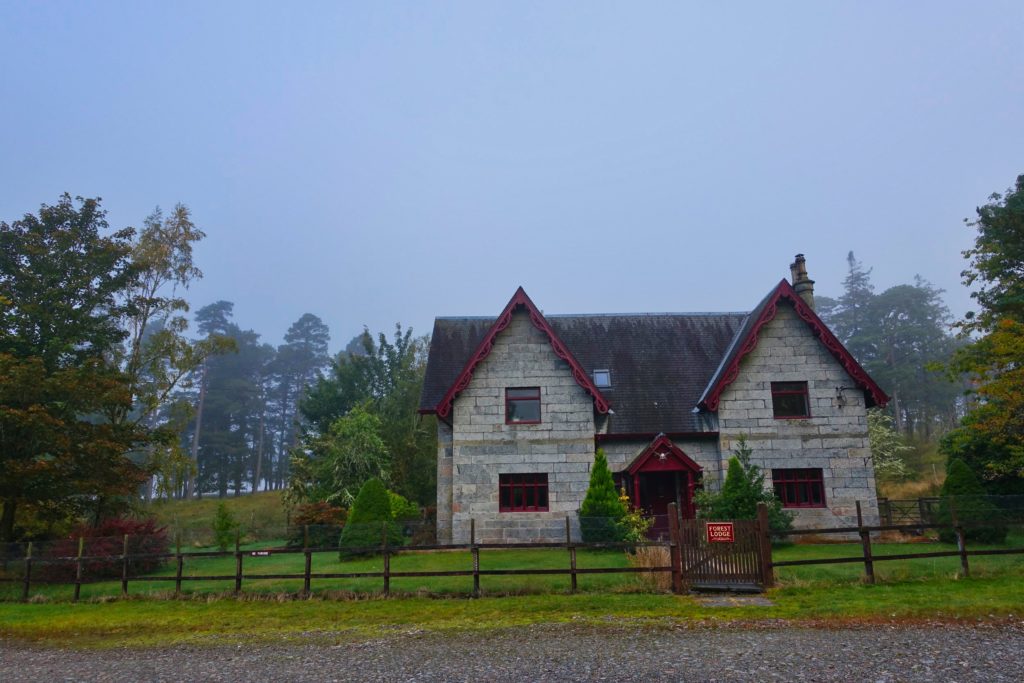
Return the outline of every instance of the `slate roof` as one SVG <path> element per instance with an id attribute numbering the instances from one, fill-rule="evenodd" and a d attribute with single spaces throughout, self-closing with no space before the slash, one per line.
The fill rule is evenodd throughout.
<path id="1" fill-rule="evenodd" d="M 609 432 L 617 434 L 701 431 L 702 427 L 693 411 L 748 317 L 747 313 L 654 313 L 642 314 L 544 315 L 548 323 L 588 373 L 596 369 L 611 370 L 611 387 L 599 389 L 611 405 Z M 421 410 L 430 411 L 440 402 L 495 321 L 492 317 L 447 317 L 435 319 L 425 381 L 420 404 Z"/>

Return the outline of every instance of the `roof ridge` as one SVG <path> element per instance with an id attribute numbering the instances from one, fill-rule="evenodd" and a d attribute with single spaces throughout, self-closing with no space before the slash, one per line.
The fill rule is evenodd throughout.
<path id="1" fill-rule="evenodd" d="M 678 316 L 701 317 L 726 316 L 748 316 L 752 311 L 696 311 L 692 312 L 626 312 L 604 313 L 572 313 L 544 314 L 546 318 L 566 318 L 571 317 L 575 318 L 594 317 L 661 317 Z M 434 320 L 494 320 L 497 316 L 436 316 Z"/>

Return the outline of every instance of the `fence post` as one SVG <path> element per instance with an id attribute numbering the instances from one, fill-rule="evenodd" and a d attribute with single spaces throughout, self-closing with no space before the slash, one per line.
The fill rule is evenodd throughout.
<path id="1" fill-rule="evenodd" d="M 234 592 L 237 596 L 241 591 L 243 562 L 242 555 L 240 551 L 240 530 L 236 529 L 235 550 L 236 569 L 235 574 L 235 583 Z"/>
<path id="2" fill-rule="evenodd" d="M 565 519 L 566 541 L 570 559 L 571 593 L 577 592 L 577 566 L 576 549 L 571 538 L 571 524 L 568 514 Z"/>
<path id="3" fill-rule="evenodd" d="M 918 501 L 918 509 L 921 525 L 929 524 L 928 523 L 925 499 L 919 497 L 917 503 Z M 920 531 L 921 535 L 924 535 L 925 531 L 923 525 Z"/>
<path id="4" fill-rule="evenodd" d="M 84 537 L 79 536 L 78 548 L 76 560 L 76 574 L 73 598 L 73 602 L 77 602 L 80 597 L 80 592 L 81 586 L 83 565 L 82 564 L 82 559 L 84 547 Z"/>
<path id="5" fill-rule="evenodd" d="M 954 501 L 954 496 L 949 497 L 949 503 L 951 515 L 951 519 L 957 539 L 958 550 L 960 554 L 960 558 L 962 573 L 963 577 L 970 577 L 969 568 L 968 557 L 966 549 L 966 543 L 965 534 L 962 526 L 959 522 Z"/>
<path id="6" fill-rule="evenodd" d="M 175 597 L 179 597 L 181 592 L 181 587 L 183 567 L 183 558 L 181 550 L 181 535 L 179 530 L 176 536 L 176 563 L 175 586 Z"/>
<path id="7" fill-rule="evenodd" d="M 30 540 L 27 545 L 25 560 L 25 571 L 23 579 L 23 585 L 22 600 L 27 601 L 29 597 L 31 581 L 32 559 L 32 552 L 33 544 Z"/>
<path id="8" fill-rule="evenodd" d="M 870 534 L 864 526 L 863 519 L 861 501 L 857 500 L 856 506 L 858 529 L 862 544 L 866 578 L 868 583 L 875 584 L 875 579 L 870 538 Z"/>
<path id="9" fill-rule="evenodd" d="M 470 540 L 473 568 L 473 597 L 479 597 L 480 591 L 480 574 L 479 549 L 476 545 L 475 532 L 475 518 L 470 518 Z"/>
<path id="10" fill-rule="evenodd" d="M 681 528 L 678 505 L 674 502 L 670 502 L 667 507 L 667 511 L 669 527 L 671 577 L 672 589 L 674 593 L 682 593 Z"/>
<path id="11" fill-rule="evenodd" d="M 389 550 L 388 527 L 388 521 L 382 521 L 382 540 L 384 573 L 384 595 L 388 596 L 390 592 L 390 557 Z"/>
<path id="12" fill-rule="evenodd" d="M 122 567 L 122 572 L 121 589 L 122 597 L 126 597 L 128 593 L 128 555 L 129 535 L 125 534 L 123 538 Z"/>
<path id="13" fill-rule="evenodd" d="M 769 588 L 774 585 L 774 568 L 772 558 L 772 547 L 767 503 L 762 502 L 758 504 L 755 529 L 757 536 L 757 541 L 763 587 Z"/>
<path id="14" fill-rule="evenodd" d="M 892 506 L 891 501 L 887 498 L 879 498 L 878 503 L 880 515 L 882 515 L 886 525 L 891 526 L 895 523 L 893 521 Z M 882 513 L 883 507 L 886 512 Z"/>

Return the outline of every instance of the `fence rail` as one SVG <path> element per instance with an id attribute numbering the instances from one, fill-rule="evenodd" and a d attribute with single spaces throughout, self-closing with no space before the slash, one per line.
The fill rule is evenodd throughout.
<path id="1" fill-rule="evenodd" d="M 471 595 L 481 595 L 481 576 L 569 576 L 569 591 L 576 592 L 580 575 L 669 573 L 675 593 L 700 586 L 735 589 L 772 586 L 775 568 L 817 565 L 863 563 L 866 582 L 875 583 L 875 563 L 886 561 L 960 557 L 960 574 L 970 576 L 970 557 L 1024 554 L 1024 548 L 968 548 L 969 531 L 1020 519 L 1006 504 L 999 508 L 997 520 L 979 518 L 969 498 L 939 500 L 931 519 L 918 518 L 897 524 L 889 512 L 880 515 L 880 524 L 867 525 L 858 502 L 856 526 L 780 531 L 769 530 L 766 506 L 759 507 L 757 520 L 736 520 L 730 524 L 734 536 L 729 543 L 712 542 L 703 521 L 684 520 L 670 503 L 669 538 L 643 542 L 572 542 L 570 520 L 566 519 L 565 542 L 477 542 L 475 523 L 470 524 L 470 543 L 399 546 L 390 543 L 387 524 L 381 524 L 381 544 L 339 550 L 349 556 L 380 555 L 383 565 L 380 571 L 313 572 L 314 555 L 339 552 L 338 545 L 314 545 L 310 541 L 321 537 L 304 532 L 305 547 L 281 547 L 242 550 L 240 533 L 235 536 L 233 550 L 197 550 L 184 552 L 179 539 L 174 552 L 148 552 L 144 537 L 99 540 L 92 548 L 109 550 L 105 553 L 87 552 L 90 538 L 52 543 L 42 554 L 29 542 L 21 557 L 12 557 L 0 547 L 4 568 L 21 569 L 20 575 L 0 575 L 0 582 L 21 584 L 21 598 L 28 600 L 33 585 L 55 584 L 73 586 L 72 600 L 80 599 L 82 585 L 120 581 L 121 595 L 128 595 L 131 582 L 173 582 L 175 595 L 181 595 L 183 583 L 198 581 L 230 582 L 234 592 L 240 595 L 246 581 L 273 580 L 302 581 L 301 595 L 310 596 L 315 581 L 334 579 L 380 579 L 382 594 L 390 595 L 392 578 L 471 577 Z M 772 556 L 772 538 L 831 535 L 859 536 L 861 553 L 840 557 L 775 561 Z M 922 533 L 927 530 L 948 530 L 956 540 L 956 550 L 877 555 L 873 534 L 891 531 Z M 523 550 L 546 549 L 566 551 L 566 566 L 549 568 L 489 569 L 480 567 L 482 550 Z M 578 550 L 634 549 L 646 547 L 666 548 L 669 562 L 654 559 L 652 566 L 578 567 Z M 399 553 L 445 550 L 468 552 L 471 560 L 465 568 L 425 571 L 392 570 L 391 559 Z M 304 555 L 303 572 L 247 573 L 247 559 L 270 555 Z M 234 558 L 234 571 L 196 575 L 185 574 L 186 563 L 203 558 Z M 153 568 L 173 560 L 172 574 L 153 574 Z M 100 576 L 97 567 L 116 576 Z M 53 567 L 64 571 L 46 571 Z"/>
<path id="2" fill-rule="evenodd" d="M 675 542 L 670 540 L 635 542 L 572 542 L 567 519 L 566 542 L 509 543 L 475 543 L 475 525 L 472 526 L 470 543 L 442 545 L 404 546 L 395 547 L 388 542 L 387 525 L 382 523 L 382 544 L 341 549 L 346 556 L 380 555 L 383 561 L 382 571 L 312 572 L 312 556 L 324 553 L 339 554 L 339 547 L 275 548 L 260 550 L 241 550 L 240 537 L 236 535 L 234 550 L 181 552 L 180 544 L 175 553 L 130 553 L 130 536 L 123 538 L 123 553 L 119 555 L 82 555 L 83 542 L 78 543 L 79 553 L 73 556 L 32 557 L 33 545 L 29 542 L 25 557 L 18 559 L 24 569 L 20 577 L 0 577 L 0 582 L 22 583 L 22 600 L 28 600 L 33 585 L 73 585 L 72 601 L 79 601 L 82 585 L 112 582 L 112 577 L 87 577 L 84 569 L 90 561 L 117 562 L 121 564 L 121 596 L 128 596 L 130 582 L 173 582 L 175 596 L 181 595 L 182 583 L 192 581 L 233 581 L 233 593 L 241 594 L 245 580 L 302 580 L 302 595 L 310 596 L 314 580 L 374 578 L 382 580 L 381 593 L 389 596 L 392 578 L 472 577 L 472 596 L 480 596 L 482 576 L 504 576 L 565 575 L 569 577 L 569 591 L 577 592 L 579 575 L 676 572 L 677 566 L 577 567 L 578 550 L 634 549 L 644 547 L 667 547 L 670 557 L 678 554 Z M 481 550 L 563 549 L 567 551 L 568 566 L 553 568 L 482 569 L 480 563 Z M 402 551 L 470 551 L 472 567 L 464 570 L 398 571 L 391 569 L 391 558 Z M 245 558 L 287 554 L 305 556 L 304 571 L 300 573 L 245 573 Z M 235 572 L 228 574 L 191 575 L 184 573 L 185 562 L 191 558 L 235 558 Z M 175 573 L 171 575 L 136 574 L 131 571 L 132 563 L 174 560 Z M 38 566 L 69 566 L 74 568 L 74 580 L 32 576 Z"/>
<path id="3" fill-rule="evenodd" d="M 967 530 L 990 528 L 990 523 L 978 521 L 963 521 L 958 519 L 955 499 L 945 499 L 950 519 L 949 523 L 937 523 L 865 525 L 860 501 L 856 504 L 858 523 L 857 527 L 835 527 L 831 528 L 781 531 L 770 531 L 769 535 L 777 538 L 795 535 L 810 534 L 819 535 L 855 533 L 859 535 L 862 548 L 861 555 L 836 558 L 818 558 L 805 560 L 771 561 L 771 567 L 803 566 L 848 563 L 863 563 L 865 568 L 865 580 L 869 583 L 875 583 L 874 563 L 885 561 L 953 557 L 960 557 L 960 571 L 963 576 L 970 576 L 969 557 L 974 556 L 986 556 L 1024 554 L 1024 548 L 983 549 L 969 550 L 967 546 Z M 949 530 L 954 533 L 958 549 L 954 551 L 934 551 L 930 552 L 876 555 L 873 551 L 871 534 L 886 531 L 915 531 L 924 529 L 937 530 Z"/>

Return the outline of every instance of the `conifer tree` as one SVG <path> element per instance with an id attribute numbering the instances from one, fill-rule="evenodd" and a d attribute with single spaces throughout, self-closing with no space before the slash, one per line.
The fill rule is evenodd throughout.
<path id="1" fill-rule="evenodd" d="M 779 499 L 765 487 L 765 475 L 758 467 L 750 462 L 752 450 L 747 443 L 745 437 L 741 436 L 729 462 L 726 478 L 720 491 L 716 493 L 698 493 L 697 504 L 701 518 L 715 520 L 727 520 L 756 519 L 758 503 L 767 503 L 770 527 L 775 530 L 787 530 L 792 528 L 792 514 L 783 510 Z"/>
<path id="2" fill-rule="evenodd" d="M 627 512 L 619 498 L 608 463 L 603 449 L 598 449 L 592 466 L 589 485 L 579 512 L 582 537 L 585 542 L 614 542 L 622 539 L 623 535 L 621 523 Z"/>
<path id="3" fill-rule="evenodd" d="M 376 547 L 382 545 L 385 535 L 390 546 L 399 546 L 402 541 L 401 529 L 393 520 L 389 495 L 380 479 L 372 478 L 362 486 L 355 500 L 341 534 L 339 556 L 343 559 L 356 554 L 345 549 L 350 549 Z"/>

